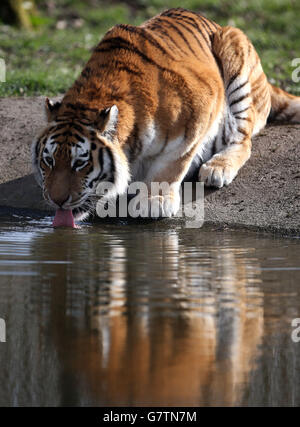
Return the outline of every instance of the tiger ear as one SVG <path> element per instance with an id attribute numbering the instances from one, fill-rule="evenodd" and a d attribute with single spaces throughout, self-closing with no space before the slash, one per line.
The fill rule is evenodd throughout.
<path id="1" fill-rule="evenodd" d="M 117 130 L 118 119 L 119 113 L 118 107 L 116 105 L 112 105 L 114 106 L 102 110 L 99 115 L 97 119 L 95 124 L 103 136 L 107 137 L 108 139 L 112 141 L 113 140 Z"/>
<path id="2" fill-rule="evenodd" d="M 57 113 L 60 106 L 61 106 L 61 102 L 55 102 L 55 103 L 47 98 L 46 97 L 45 104 L 45 109 L 47 121 L 50 122 L 53 120 Z"/>

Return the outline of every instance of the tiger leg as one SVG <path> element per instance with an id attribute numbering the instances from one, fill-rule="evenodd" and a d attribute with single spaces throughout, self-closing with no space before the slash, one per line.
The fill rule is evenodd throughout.
<path id="1" fill-rule="evenodd" d="M 180 205 L 180 187 L 183 177 L 192 161 L 193 157 L 191 154 L 188 159 L 179 159 L 164 167 L 164 169 L 153 174 L 151 172 L 148 176 L 147 183 L 150 194 L 146 202 L 143 206 L 145 211 L 143 216 L 155 217 L 159 217 L 163 216 L 170 217 L 174 215 L 178 212 Z"/>
<path id="2" fill-rule="evenodd" d="M 230 139 L 225 142 L 226 147 L 217 153 L 208 161 L 201 166 L 199 173 L 199 181 L 204 182 L 205 186 L 212 186 L 218 188 L 229 185 L 233 180 L 242 166 L 243 166 L 250 157 L 251 153 L 251 136 L 253 128 L 253 119 L 249 117 L 254 116 L 248 113 L 247 120 L 247 126 L 239 129 L 238 134 L 232 134 Z M 242 138 L 240 135 L 241 132 Z"/>
<path id="3" fill-rule="evenodd" d="M 215 144 L 215 153 L 212 158 L 201 166 L 199 173 L 199 180 L 204 182 L 208 186 L 220 187 L 230 184 L 237 174 L 239 170 L 249 158 L 251 153 L 251 139 L 253 132 L 257 132 L 264 126 L 271 107 L 270 95 L 266 78 L 264 74 L 257 54 L 254 48 L 242 31 L 231 27 L 225 27 L 215 34 L 213 45 L 213 51 L 217 59 L 223 75 L 225 95 L 225 102 L 223 118 Z M 258 96 L 253 93 L 252 86 L 259 88 L 267 88 Z"/>
<path id="4" fill-rule="evenodd" d="M 160 157 L 159 162 L 153 163 L 144 182 L 147 184 L 149 193 L 146 199 L 142 201 L 142 216 L 153 217 L 159 217 L 163 216 L 170 217 L 176 214 L 180 207 L 180 191 L 181 183 L 189 168 L 194 158 L 196 146 L 184 155 L 171 161 L 169 160 L 167 155 L 165 157 Z"/>
<path id="5" fill-rule="evenodd" d="M 151 191 L 150 195 L 144 204 L 145 210 L 142 216 L 152 216 L 150 217 L 165 216 L 170 217 L 176 214 L 180 206 L 180 190 L 182 181 L 187 175 L 191 168 L 194 170 L 193 165 L 194 160 L 200 148 L 201 142 L 214 126 L 215 117 L 220 113 L 221 104 L 217 102 L 222 93 L 222 83 L 218 84 L 218 78 L 211 73 L 213 82 L 215 85 L 215 90 L 210 93 L 206 94 L 206 104 L 204 109 L 202 105 L 195 113 L 195 117 L 200 118 L 200 120 L 187 122 L 185 128 L 182 128 L 182 133 L 174 138 L 169 136 L 168 145 L 155 159 L 152 159 L 150 168 L 148 168 L 144 181 L 150 190 L 154 183 L 159 184 L 161 187 L 159 194 L 155 194 Z"/>

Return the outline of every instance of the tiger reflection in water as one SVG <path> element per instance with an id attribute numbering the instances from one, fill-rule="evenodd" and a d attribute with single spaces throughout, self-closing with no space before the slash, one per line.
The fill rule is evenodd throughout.
<path id="1" fill-rule="evenodd" d="M 93 238 L 84 239 L 86 259 L 95 260 L 89 264 L 82 262 L 82 241 L 75 236 L 69 235 L 73 241 L 62 239 L 57 259 L 78 255 L 78 268 L 62 265 L 56 266 L 53 273 L 53 265 L 41 264 L 43 269 L 52 269 L 50 320 L 52 337 L 64 370 L 68 376 L 82 380 L 93 404 L 110 405 L 179 405 L 238 404 L 243 389 L 255 364 L 263 332 L 263 321 L 262 294 L 260 290 L 259 265 L 250 248 L 226 247 L 222 237 L 215 236 L 215 247 L 211 247 L 211 234 L 201 233 L 201 247 L 192 232 L 182 240 L 180 232 L 160 233 L 139 233 L 139 240 L 132 236 L 134 243 L 123 240 L 122 233 L 115 235 L 101 233 L 101 245 L 94 245 Z M 99 241 L 99 232 L 93 237 Z"/>

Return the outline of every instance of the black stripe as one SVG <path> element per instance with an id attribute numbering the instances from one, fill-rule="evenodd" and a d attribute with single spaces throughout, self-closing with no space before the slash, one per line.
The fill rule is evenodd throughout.
<path id="1" fill-rule="evenodd" d="M 85 105 L 81 103 L 71 104 L 72 103 L 67 103 L 66 106 L 74 110 L 87 111 L 96 112 L 100 111 L 98 109 L 92 108 Z"/>
<path id="2" fill-rule="evenodd" d="M 82 126 L 75 123 L 72 123 L 72 128 L 73 126 L 75 130 L 76 129 L 78 132 L 83 133 L 84 131 Z M 97 109 L 96 111 L 98 111 Z"/>
<path id="3" fill-rule="evenodd" d="M 100 148 L 98 154 L 98 159 L 100 167 L 101 172 L 103 172 L 103 148 Z"/>
<path id="4" fill-rule="evenodd" d="M 79 135 L 76 133 L 75 132 L 74 136 L 77 140 L 79 142 L 84 143 L 84 139 Z"/>
<path id="5" fill-rule="evenodd" d="M 177 43 L 170 35 L 159 23 L 163 23 L 162 24 L 166 21 L 157 19 L 158 22 L 155 22 L 155 24 L 151 24 L 151 29 L 156 30 L 158 30 L 173 43 L 176 48 L 182 52 L 185 53 L 180 45 L 177 44 Z M 164 39 L 165 43 L 166 42 L 168 41 Z"/>
<path id="6" fill-rule="evenodd" d="M 52 132 L 53 131 L 55 131 L 57 125 L 52 125 L 54 126 L 49 127 L 46 131 L 48 134 Z"/>
<path id="7" fill-rule="evenodd" d="M 67 125 L 68 120 L 70 120 L 70 117 L 66 117 L 62 116 L 61 118 L 57 118 L 55 121 L 60 123 L 61 122 L 66 122 L 63 124 Z M 74 113 L 69 112 L 68 115 L 68 116 L 72 116 Z M 66 115 L 66 113 L 63 114 Z"/>
<path id="8" fill-rule="evenodd" d="M 44 136 L 40 141 L 41 145 L 45 145 L 48 139 L 48 135 Z"/>
<path id="9" fill-rule="evenodd" d="M 141 71 L 139 72 L 136 71 L 131 69 L 126 65 L 122 66 L 119 66 L 118 70 L 127 72 L 128 73 L 136 76 L 141 77 L 141 74 L 143 74 Z"/>
<path id="10" fill-rule="evenodd" d="M 56 133 L 56 131 L 64 128 L 65 126 L 65 124 L 61 123 L 63 124 L 56 125 L 53 127 L 51 127 L 51 131 L 55 131 Z M 50 129 L 49 130 L 50 132 Z"/>
<path id="11" fill-rule="evenodd" d="M 213 21 L 208 18 L 207 18 L 200 14 L 197 14 L 197 15 L 208 27 L 213 26 L 215 30 L 218 30 L 218 25 Z"/>
<path id="12" fill-rule="evenodd" d="M 122 45 L 128 46 L 132 46 L 133 44 L 126 39 L 120 36 L 116 36 L 112 37 L 106 38 L 99 43 L 95 50 L 97 52 L 99 48 L 101 48 L 102 45 L 108 43 L 119 46 L 124 46 Z"/>
<path id="13" fill-rule="evenodd" d="M 209 33 L 207 30 L 207 28 L 205 28 L 206 32 L 206 38 L 203 32 L 198 24 L 194 19 L 194 18 L 188 16 L 184 16 L 184 18 L 188 19 L 190 22 L 190 24 L 200 32 L 202 36 L 209 46 L 210 48 L 211 46 L 211 38 L 210 40 L 211 29 Z"/>
<path id="14" fill-rule="evenodd" d="M 72 134 L 70 131 L 66 131 L 62 132 L 57 132 L 51 135 L 51 139 L 55 140 L 50 143 L 52 144 L 56 142 L 55 139 L 61 136 L 73 135 Z M 64 126 L 69 126 L 69 124 L 68 124 Z"/>
<path id="15" fill-rule="evenodd" d="M 165 16 L 167 16 L 175 18 L 179 18 L 180 21 L 183 20 L 187 23 L 193 26 L 202 36 L 209 46 L 210 47 L 211 43 L 210 36 L 212 32 L 212 31 L 205 21 L 201 21 L 204 25 L 206 33 L 206 36 L 205 36 L 197 22 L 192 16 L 189 16 L 181 13 L 177 13 L 175 14 L 170 14 Z M 209 31 L 207 29 L 208 27 Z"/>
<path id="16" fill-rule="evenodd" d="M 183 22 L 179 22 L 180 25 L 193 36 L 196 41 L 202 50 L 204 50 L 204 48 L 202 44 L 198 38 L 195 34 L 195 32 L 193 31 L 185 25 L 184 26 Z M 188 22 L 187 24 L 189 24 Z"/>
<path id="17" fill-rule="evenodd" d="M 123 39 L 123 40 L 119 37 L 115 37 L 108 40 L 104 40 L 105 42 L 109 41 L 111 43 L 110 46 L 106 47 L 102 47 L 102 42 L 100 45 L 96 50 L 98 52 L 104 53 L 108 53 L 114 50 L 124 50 L 135 54 L 139 56 L 145 61 L 159 67 L 158 64 L 148 57 L 142 52 L 138 49 L 136 47 L 134 44 L 130 43 Z"/>
<path id="18" fill-rule="evenodd" d="M 217 142 L 217 135 L 214 139 L 212 146 L 212 155 L 216 154 L 217 150 L 217 146 L 216 148 Z"/>
<path id="19" fill-rule="evenodd" d="M 225 125 L 223 126 L 222 137 L 222 145 L 227 145 L 225 131 Z"/>
<path id="20" fill-rule="evenodd" d="M 250 93 L 248 93 L 235 100 L 230 103 L 230 107 L 231 107 L 235 104 L 239 103 L 240 102 L 248 97 L 249 97 Z"/>
<path id="21" fill-rule="evenodd" d="M 42 166 L 42 164 L 46 166 L 46 167 L 50 167 L 49 166 L 46 162 L 42 156 L 41 159 L 40 165 Z"/>
<path id="22" fill-rule="evenodd" d="M 98 158 L 100 169 L 100 171 L 96 178 L 95 178 L 89 183 L 89 187 L 92 188 L 94 182 L 99 180 L 102 176 L 102 178 L 106 177 L 106 175 L 104 172 L 104 157 L 103 159 L 104 148 L 102 147 L 100 147 L 98 154 Z M 107 150 L 109 150 L 108 148 Z"/>
<path id="23" fill-rule="evenodd" d="M 69 129 L 65 131 L 60 134 L 60 136 L 72 136 L 73 135 L 70 129 Z"/>
<path id="24" fill-rule="evenodd" d="M 236 115 L 246 111 L 251 107 L 249 106 L 244 109 L 237 112 L 234 112 L 233 115 L 236 116 Z"/>
<path id="25" fill-rule="evenodd" d="M 164 67 L 160 65 L 152 59 L 147 56 L 133 45 L 132 43 L 126 43 L 128 44 L 123 46 L 121 45 L 111 45 L 110 47 L 106 48 L 99 47 L 97 50 L 99 52 L 110 52 L 117 49 L 120 50 L 125 50 L 125 51 L 133 53 L 137 55 L 143 60 L 158 68 L 159 69 L 164 72 L 167 72 L 177 77 L 184 86 L 186 86 L 186 83 L 182 76 L 176 72 L 170 69 Z M 118 37 L 115 38 L 118 39 Z"/>
<path id="26" fill-rule="evenodd" d="M 114 71 L 124 71 L 130 74 L 141 77 L 141 76 L 143 73 L 142 71 L 138 70 L 138 71 L 128 67 L 128 65 L 124 62 L 117 60 L 116 60 L 112 63 L 106 63 L 102 64 L 99 66 L 97 67 L 112 69 L 112 66 L 116 65 L 119 68 L 114 68 Z"/>
<path id="27" fill-rule="evenodd" d="M 88 185 L 91 189 L 93 186 L 94 182 L 100 180 L 100 178 L 102 178 L 101 181 L 104 181 L 106 179 L 107 175 L 106 173 L 102 174 L 102 172 L 100 172 L 97 177 L 92 180 Z"/>
<path id="28" fill-rule="evenodd" d="M 144 29 L 140 27 L 130 26 L 122 24 L 121 24 L 117 26 L 117 27 L 131 33 L 137 34 L 145 40 L 152 44 L 154 46 L 164 54 L 166 55 L 170 55 L 170 52 L 169 52 L 162 46 L 158 42 L 151 34 Z"/>
<path id="29" fill-rule="evenodd" d="M 111 164 L 111 171 L 112 175 L 109 181 L 113 183 L 115 182 L 115 174 L 116 170 L 113 155 L 111 149 L 109 147 L 105 147 L 106 151 L 109 156 Z"/>
<path id="30" fill-rule="evenodd" d="M 248 80 L 245 81 L 245 82 L 235 89 L 229 94 L 229 97 L 235 92 L 242 88 L 243 87 L 248 83 Z"/>
<path id="31" fill-rule="evenodd" d="M 213 33 L 213 31 L 209 25 L 206 21 L 203 16 L 199 15 L 199 18 L 206 29 L 206 31 L 209 33 L 210 37 Z"/>
<path id="32" fill-rule="evenodd" d="M 248 136 L 248 132 L 245 130 L 239 127 L 238 129 L 237 129 L 239 133 L 243 134 L 244 136 Z"/>
<path id="33" fill-rule="evenodd" d="M 161 13 L 161 16 L 171 16 L 175 14 L 176 13 L 180 14 L 179 15 L 188 10 L 180 7 L 177 8 L 172 8 L 165 11 Z"/>
<path id="34" fill-rule="evenodd" d="M 36 160 L 38 159 L 40 147 L 40 140 L 38 140 L 35 147 L 35 152 Z"/>
<path id="35" fill-rule="evenodd" d="M 210 26 L 213 26 L 216 30 L 220 28 L 217 24 L 201 14 L 202 13 L 193 12 L 190 10 L 183 8 L 179 7 L 177 8 L 172 8 L 162 13 L 161 12 L 161 16 L 179 16 L 177 17 L 188 16 L 185 14 L 188 14 L 189 18 L 191 14 L 192 15 L 202 20 L 212 33 L 212 30 Z"/>
<path id="36" fill-rule="evenodd" d="M 90 76 L 91 68 L 87 66 L 87 68 L 86 66 L 82 72 L 81 71 L 81 76 L 85 78 L 89 78 Z"/>
<path id="37" fill-rule="evenodd" d="M 245 120 L 251 122 L 251 119 L 248 117 L 242 117 L 235 115 L 235 118 L 241 120 Z"/>
<path id="38" fill-rule="evenodd" d="M 86 152 L 80 155 L 79 157 L 83 157 L 84 158 L 88 156 L 89 155 L 89 151 L 86 151 Z"/>
<path id="39" fill-rule="evenodd" d="M 227 91 L 230 86 L 236 79 L 236 78 L 241 74 L 237 73 L 231 77 L 227 85 L 226 90 Z"/>
<path id="40" fill-rule="evenodd" d="M 90 125 L 93 124 L 93 121 L 92 121 L 86 117 L 85 116 L 81 118 L 76 117 L 76 122 L 78 127 L 79 126 L 81 125 L 85 127 Z M 73 120 L 72 123 L 74 123 Z"/>
<path id="41" fill-rule="evenodd" d="M 162 21 L 163 22 L 173 29 L 184 41 L 187 46 L 194 55 L 197 56 L 196 53 L 190 45 L 188 41 L 180 29 L 167 19 L 172 19 L 167 16 L 166 15 Z"/>
<path id="42" fill-rule="evenodd" d="M 97 181 L 101 178 L 102 172 L 101 170 L 100 173 L 93 179 L 92 180 L 92 181 L 88 184 L 89 188 L 92 188 L 95 181 Z"/>
<path id="43" fill-rule="evenodd" d="M 51 135 L 51 139 L 55 139 L 63 135 L 65 133 L 63 132 L 58 132 L 60 133 L 55 133 Z M 54 141 L 50 143 L 53 144 L 53 142 L 57 142 L 55 141 Z"/>
<path id="44" fill-rule="evenodd" d="M 74 110 L 77 108 L 73 105 L 75 104 L 67 103 L 66 105 L 67 107 L 72 109 Z"/>

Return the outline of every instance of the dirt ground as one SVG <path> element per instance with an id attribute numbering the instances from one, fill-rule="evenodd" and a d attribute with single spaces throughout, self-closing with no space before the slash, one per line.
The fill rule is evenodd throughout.
<path id="1" fill-rule="evenodd" d="M 253 150 L 251 158 L 242 169 L 238 176 L 230 186 L 213 192 L 207 192 L 205 199 L 205 221 L 225 227 L 243 227 L 289 235 L 300 235 L 300 125 L 273 125 L 265 128 L 258 136 L 253 139 Z M 0 98 L 0 154 L 1 158 L 0 175 L 0 207 L 5 207 L 17 209 L 29 209 L 33 211 L 50 209 L 42 200 L 40 191 L 31 175 L 30 148 L 32 138 L 44 124 L 43 102 L 45 98 L 38 97 L 34 98 Z"/>

